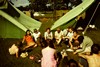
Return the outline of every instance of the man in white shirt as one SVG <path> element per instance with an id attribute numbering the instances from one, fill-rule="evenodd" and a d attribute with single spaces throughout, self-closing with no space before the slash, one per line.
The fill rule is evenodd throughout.
<path id="1" fill-rule="evenodd" d="M 60 43 L 63 37 L 63 32 L 59 29 L 61 28 L 57 28 L 57 31 L 55 31 L 55 37 L 57 44 L 61 44 Z"/>
<path id="2" fill-rule="evenodd" d="M 34 38 L 36 43 L 38 40 L 39 37 L 40 39 L 41 34 L 37 29 L 34 29 L 34 31 L 32 35 Z"/>

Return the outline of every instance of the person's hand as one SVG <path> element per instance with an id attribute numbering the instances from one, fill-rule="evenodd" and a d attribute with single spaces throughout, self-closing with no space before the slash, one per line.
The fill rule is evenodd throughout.
<path id="1" fill-rule="evenodd" d="M 76 52 L 73 53 L 74 55 L 78 53 Z"/>

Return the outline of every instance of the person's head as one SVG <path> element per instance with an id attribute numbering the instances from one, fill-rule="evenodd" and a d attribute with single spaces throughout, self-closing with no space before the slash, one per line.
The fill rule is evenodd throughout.
<path id="1" fill-rule="evenodd" d="M 26 32 L 26 36 L 29 35 L 31 35 L 30 30 L 27 30 Z"/>
<path id="2" fill-rule="evenodd" d="M 59 28 L 57 28 L 57 32 L 60 33 L 61 29 Z"/>
<path id="3" fill-rule="evenodd" d="M 73 33 L 73 36 L 77 36 L 78 34 L 77 30 L 76 32 L 75 30 Z"/>
<path id="4" fill-rule="evenodd" d="M 83 41 L 84 37 L 83 36 L 79 36 L 78 39 L 79 43 L 81 44 Z"/>
<path id="5" fill-rule="evenodd" d="M 72 27 L 68 27 L 68 31 L 71 32 L 73 31 L 73 28 Z"/>
<path id="6" fill-rule="evenodd" d="M 71 58 L 68 62 L 68 67 L 79 67 L 78 63 L 74 60 L 72 59 Z"/>
<path id="7" fill-rule="evenodd" d="M 47 28 L 46 31 L 48 33 L 50 33 L 50 28 Z"/>
<path id="8" fill-rule="evenodd" d="M 34 29 L 34 33 L 37 33 L 39 31 L 36 29 Z"/>
<path id="9" fill-rule="evenodd" d="M 100 45 L 96 44 L 93 44 L 91 48 L 91 53 L 94 54 L 98 54 L 100 50 Z"/>
<path id="10" fill-rule="evenodd" d="M 54 48 L 54 45 L 52 40 L 48 40 L 47 43 L 48 46 L 52 48 Z"/>

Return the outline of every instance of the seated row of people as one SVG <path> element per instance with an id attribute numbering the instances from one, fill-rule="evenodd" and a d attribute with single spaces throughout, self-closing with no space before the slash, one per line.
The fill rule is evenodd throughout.
<path id="1" fill-rule="evenodd" d="M 72 38 L 73 34 L 74 33 L 73 28 L 69 27 L 67 30 L 66 28 L 63 32 L 60 28 L 56 28 L 58 29 L 54 32 L 54 36 L 53 34 L 50 29 L 51 28 L 47 28 L 45 32 L 44 33 L 44 38 L 43 36 L 44 40 L 48 41 L 46 40 L 54 40 L 54 38 L 56 42 L 59 46 L 62 41 L 63 40 L 67 41 Z M 35 39 L 36 42 L 37 40 L 41 35 L 41 34 L 38 30 L 37 34 L 35 31 L 32 35 Z M 35 30 L 36 30 L 36 29 L 35 28 Z"/>
<path id="2" fill-rule="evenodd" d="M 74 43 L 79 45 L 78 46 L 76 49 L 77 49 L 74 53 L 74 54 L 79 53 L 85 51 L 83 52 L 88 52 L 86 51 L 90 52 L 90 47 L 92 46 L 93 42 L 89 37 L 85 36 L 79 36 L 81 35 L 77 34 L 77 31 L 74 31 L 72 27 L 68 27 L 68 28 L 63 30 L 63 32 L 60 28 L 56 28 L 58 29 L 54 32 L 54 36 L 53 34 L 50 29 L 51 28 L 47 28 L 45 32 L 44 31 L 44 36 L 42 39 L 41 34 L 37 29 L 34 29 L 34 31 L 32 34 L 29 29 L 28 31 L 27 29 L 25 36 L 23 38 L 22 43 L 25 43 L 25 41 L 27 45 L 22 49 L 24 50 L 30 47 L 35 47 L 42 44 L 44 42 L 42 40 L 44 39 L 46 41 L 54 40 L 52 41 L 57 43 L 57 45 L 61 45 L 62 40 L 65 44 L 66 44 L 70 46 L 71 49 L 73 49 L 74 44 L 73 46 Z"/>
<path id="3" fill-rule="evenodd" d="M 62 40 L 66 40 L 71 38 L 73 35 L 73 31 L 71 27 L 67 29 L 66 28 L 66 32 L 65 30 L 63 31 L 59 28 L 58 27 L 54 34 L 54 37 L 53 34 L 50 29 L 51 28 L 47 28 L 45 32 L 44 31 L 44 36 L 43 37 L 45 41 L 50 40 L 54 40 L 55 38 L 55 42 L 56 41 L 58 45 L 60 44 Z M 32 43 L 33 44 L 32 40 L 33 41 L 35 42 L 33 43 L 38 43 L 39 39 L 41 38 L 42 40 L 41 33 L 36 29 L 35 28 L 33 33 L 32 33 L 28 30 L 27 29 L 26 34 L 23 38 L 22 42 L 23 44 L 26 40 L 28 46 L 26 48 L 30 45 L 30 47 Z M 34 39 L 33 40 L 33 38 L 34 38 Z M 30 44 L 30 42 L 31 42 L 31 43 Z"/>

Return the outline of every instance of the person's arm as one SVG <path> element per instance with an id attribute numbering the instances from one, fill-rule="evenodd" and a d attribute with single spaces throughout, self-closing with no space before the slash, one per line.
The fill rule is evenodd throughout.
<path id="1" fill-rule="evenodd" d="M 74 40 L 77 40 L 79 36 L 78 34 L 76 37 L 73 37 Z"/>
<path id="2" fill-rule="evenodd" d="M 25 36 L 24 35 L 22 42 L 23 44 L 25 40 Z"/>
<path id="3" fill-rule="evenodd" d="M 57 53 L 55 51 L 54 56 L 55 60 L 57 60 Z"/>
<path id="4" fill-rule="evenodd" d="M 69 37 L 68 36 L 64 36 L 63 39 L 67 39 L 65 38 L 69 39 Z"/>
<path id="5" fill-rule="evenodd" d="M 85 50 L 87 44 L 85 44 L 84 42 L 81 44 L 79 45 L 82 45 L 82 49 L 79 49 L 74 52 L 74 54 L 80 53 L 81 52 Z"/>
<path id="6" fill-rule="evenodd" d="M 47 35 L 45 31 L 44 36 L 45 41 L 46 39 L 46 37 Z"/>
<path id="7" fill-rule="evenodd" d="M 41 33 L 39 31 L 39 36 L 37 37 L 41 37 Z"/>
<path id="8" fill-rule="evenodd" d="M 54 33 L 55 37 L 55 39 L 57 39 L 57 35 L 55 31 L 55 35 Z"/>
<path id="9" fill-rule="evenodd" d="M 73 46 L 70 40 L 69 39 L 69 44 L 71 48 L 72 50 L 73 48 Z"/>
<path id="10" fill-rule="evenodd" d="M 51 31 L 51 41 L 53 38 L 53 33 Z"/>
<path id="11" fill-rule="evenodd" d="M 17 45 L 15 51 L 16 49 L 16 54 L 15 52 L 17 59 L 18 57 L 19 51 L 19 47 L 18 49 Z"/>
<path id="12" fill-rule="evenodd" d="M 19 48 L 18 51 L 17 50 L 16 54 L 17 59 L 18 57 Z"/>

